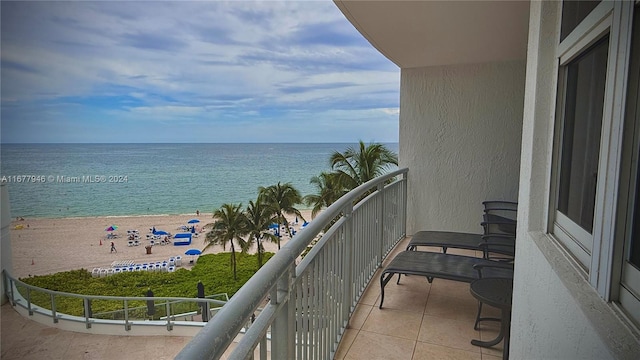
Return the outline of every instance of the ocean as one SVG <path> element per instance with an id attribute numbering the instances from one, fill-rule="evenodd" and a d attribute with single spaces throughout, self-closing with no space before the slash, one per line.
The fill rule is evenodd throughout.
<path id="1" fill-rule="evenodd" d="M 241 203 L 245 206 L 257 197 L 259 187 L 289 182 L 304 195 L 316 192 L 314 186 L 310 184 L 310 178 L 330 169 L 329 157 L 332 152 L 344 150 L 357 144 L 323 143 L 296 144 L 290 143 L 275 144 L 3 144 L 0 150 L 0 178 L 7 181 L 12 217 L 60 218 L 65 217 L 182 214 L 213 211 L 225 203 Z M 398 152 L 398 143 L 384 144 L 393 151 Z"/>

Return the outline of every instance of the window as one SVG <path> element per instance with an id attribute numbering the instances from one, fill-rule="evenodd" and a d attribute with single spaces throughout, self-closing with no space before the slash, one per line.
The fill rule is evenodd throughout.
<path id="1" fill-rule="evenodd" d="M 559 64 L 552 174 L 552 183 L 549 230 L 584 273 L 585 278 L 605 300 L 616 304 L 636 325 L 640 325 L 640 5 L 626 1 L 577 2 L 565 1 L 562 6 L 561 40 L 557 49 Z"/>
<path id="2" fill-rule="evenodd" d="M 592 44 L 561 66 L 560 73 L 558 111 L 560 121 L 558 125 L 557 164 L 558 177 L 557 182 L 555 225 L 554 233 L 561 239 L 566 247 L 575 255 L 587 272 L 593 245 L 593 224 L 595 211 L 602 123 L 609 47 L 609 35 L 597 33 Z"/>
<path id="3" fill-rule="evenodd" d="M 567 70 L 566 94 L 560 175 L 558 210 L 564 214 L 588 232 L 592 233 L 601 131 L 607 63 L 608 37 L 605 37 L 566 66 Z"/>

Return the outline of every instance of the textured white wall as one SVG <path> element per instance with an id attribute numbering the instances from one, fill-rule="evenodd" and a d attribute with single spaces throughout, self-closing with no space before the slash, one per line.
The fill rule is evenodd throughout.
<path id="1" fill-rule="evenodd" d="M 525 71 L 525 61 L 402 69 L 401 80 L 400 132 L 399 162 L 401 167 L 409 167 L 407 235 L 420 230 L 447 230 L 481 232 L 481 202 L 488 199 L 517 200 Z"/>
<path id="2" fill-rule="evenodd" d="M 561 253 L 551 245 L 545 235 L 539 233 L 534 236 L 550 245 L 547 250 L 555 255 L 554 268 L 537 245 L 530 234 L 520 232 L 518 240 L 518 252 L 516 260 L 517 274 L 514 280 L 513 311 L 512 310 L 510 357 L 514 359 L 560 359 L 601 360 L 617 358 L 634 358 L 633 354 L 624 355 L 624 350 L 615 356 L 610 352 L 606 343 L 606 337 L 585 314 L 582 308 L 586 305 L 601 313 L 599 319 L 603 331 L 606 327 L 607 317 L 611 318 L 614 314 L 604 306 L 598 306 L 599 299 L 594 289 L 574 270 Z M 558 269 L 564 269 L 565 277 L 562 281 L 558 276 Z M 616 329 L 610 334 L 619 333 L 620 329 Z M 571 282 L 572 289 L 567 286 L 567 281 Z M 619 339 L 608 339 L 615 341 Z"/>

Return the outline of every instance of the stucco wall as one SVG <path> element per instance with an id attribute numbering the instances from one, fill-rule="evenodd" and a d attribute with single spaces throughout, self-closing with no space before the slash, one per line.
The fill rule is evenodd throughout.
<path id="1" fill-rule="evenodd" d="M 407 235 L 425 229 L 480 232 L 482 201 L 489 199 L 517 200 L 524 91 L 525 61 L 401 69 L 401 99 L 399 129 L 400 137 L 399 162 L 401 167 L 409 167 Z"/>
<path id="2" fill-rule="evenodd" d="M 527 66 L 522 137 L 522 154 L 520 175 L 518 225 L 511 332 L 510 356 L 514 359 L 635 359 L 640 351 L 637 340 L 613 310 L 612 306 L 599 297 L 581 272 L 577 271 L 564 252 L 547 232 L 553 133 L 557 71 L 556 47 L 560 2 L 531 2 Z"/>
<path id="3" fill-rule="evenodd" d="M 598 301 L 598 297 L 594 289 L 573 269 L 562 255 L 542 233 L 537 234 L 539 241 L 546 242 L 549 246 L 548 252 L 556 255 L 555 261 L 559 268 L 565 267 L 567 278 L 574 282 L 575 288 L 573 293 L 558 276 L 557 271 L 545 257 L 531 235 L 525 234 L 518 238 L 517 276 L 514 282 L 514 288 L 510 356 L 514 359 L 588 359 L 601 360 L 617 358 L 610 353 L 604 340 L 589 321 L 582 308 L 576 295 Z"/>

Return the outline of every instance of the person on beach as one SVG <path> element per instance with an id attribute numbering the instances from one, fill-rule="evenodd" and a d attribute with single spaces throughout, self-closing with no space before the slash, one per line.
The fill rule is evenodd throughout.
<path id="1" fill-rule="evenodd" d="M 199 210 L 196 210 L 196 216 L 199 216 L 200 213 Z"/>
<path id="2" fill-rule="evenodd" d="M 117 254 L 116 246 L 115 248 L 115 244 L 112 240 L 111 245 L 111 249 L 110 251 L 111 253 L 116 252 Z"/>

